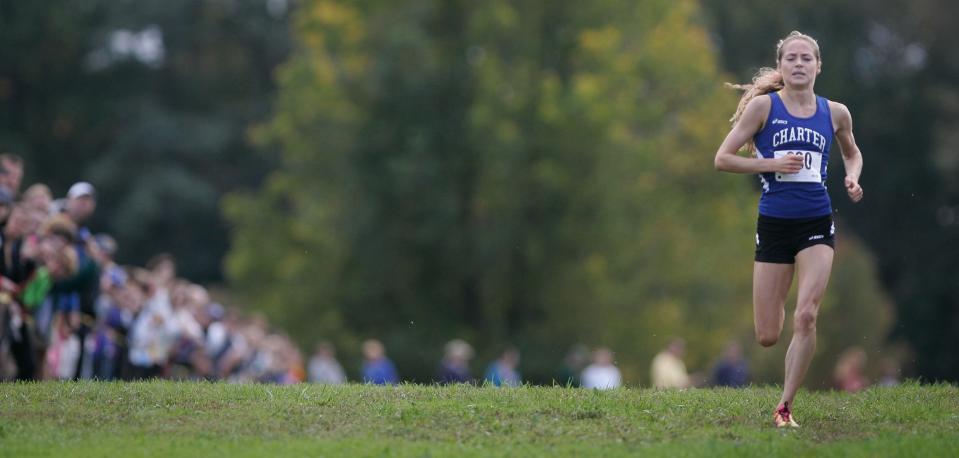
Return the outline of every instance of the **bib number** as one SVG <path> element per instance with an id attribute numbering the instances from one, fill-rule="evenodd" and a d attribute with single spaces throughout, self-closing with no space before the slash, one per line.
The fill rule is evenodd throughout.
<path id="1" fill-rule="evenodd" d="M 802 167 L 798 172 L 790 174 L 776 172 L 776 180 L 782 182 L 816 182 L 818 183 L 822 181 L 821 173 L 822 157 L 822 153 L 810 151 L 799 151 L 782 150 L 778 151 L 774 151 L 774 157 L 779 158 L 788 155 L 797 155 L 804 159 Z"/>

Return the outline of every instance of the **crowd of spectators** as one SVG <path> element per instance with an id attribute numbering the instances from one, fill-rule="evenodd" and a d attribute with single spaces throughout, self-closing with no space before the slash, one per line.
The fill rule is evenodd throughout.
<path id="1" fill-rule="evenodd" d="M 306 379 L 300 352 L 287 336 L 271 331 L 263 316 L 246 316 L 213 301 L 205 288 L 178 277 L 174 257 L 161 253 L 143 267 L 118 265 L 114 260 L 119 246 L 109 234 L 93 234 L 86 225 L 96 210 L 96 188 L 86 181 L 73 184 L 63 199 L 55 199 L 49 187 L 36 183 L 20 193 L 24 161 L 16 155 L 0 153 L 0 276 L 0 380 L 78 379 L 129 380 L 159 377 L 177 379 L 252 381 L 287 383 Z"/>

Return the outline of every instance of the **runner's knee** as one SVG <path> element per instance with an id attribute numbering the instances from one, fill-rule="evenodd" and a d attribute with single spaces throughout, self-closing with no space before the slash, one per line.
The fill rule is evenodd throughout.
<path id="1" fill-rule="evenodd" d="M 768 331 L 762 330 L 756 330 L 756 339 L 759 344 L 765 347 L 769 347 L 774 345 L 778 342 L 779 334 L 777 331 L 776 333 Z"/>
<path id="2" fill-rule="evenodd" d="M 813 333 L 816 327 L 817 315 L 813 310 L 801 310 L 796 312 L 795 316 L 794 327 L 796 333 L 806 335 Z"/>

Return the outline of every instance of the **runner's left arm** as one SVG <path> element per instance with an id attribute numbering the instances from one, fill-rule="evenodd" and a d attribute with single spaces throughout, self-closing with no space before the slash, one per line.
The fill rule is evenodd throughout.
<path id="1" fill-rule="evenodd" d="M 852 126 L 852 120 L 851 115 L 847 107 L 843 104 L 834 102 L 835 106 L 834 112 L 836 117 L 836 130 L 835 134 L 842 154 L 846 174 L 844 185 L 850 198 L 854 202 L 859 202 L 863 197 L 863 189 L 859 184 L 859 180 L 863 165 L 863 160 L 861 152 L 855 141 Z"/>

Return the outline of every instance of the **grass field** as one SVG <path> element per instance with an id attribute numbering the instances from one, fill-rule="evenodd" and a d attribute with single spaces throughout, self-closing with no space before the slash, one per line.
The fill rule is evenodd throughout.
<path id="1" fill-rule="evenodd" d="M 775 387 L 678 391 L 624 389 L 606 392 L 564 388 L 532 387 L 513 389 L 420 386 L 380 387 L 355 385 L 339 387 L 311 385 L 287 386 L 157 382 L 143 383 L 48 383 L 0 384 L 0 456 L 319 456 L 542 456 L 547 455 L 642 456 L 959 456 L 959 387 L 948 385 L 924 386 L 913 384 L 891 388 L 875 388 L 853 395 L 829 392 L 801 393 L 794 413 L 803 427 L 797 430 L 777 430 L 771 426 L 771 411 L 779 395 Z"/>

